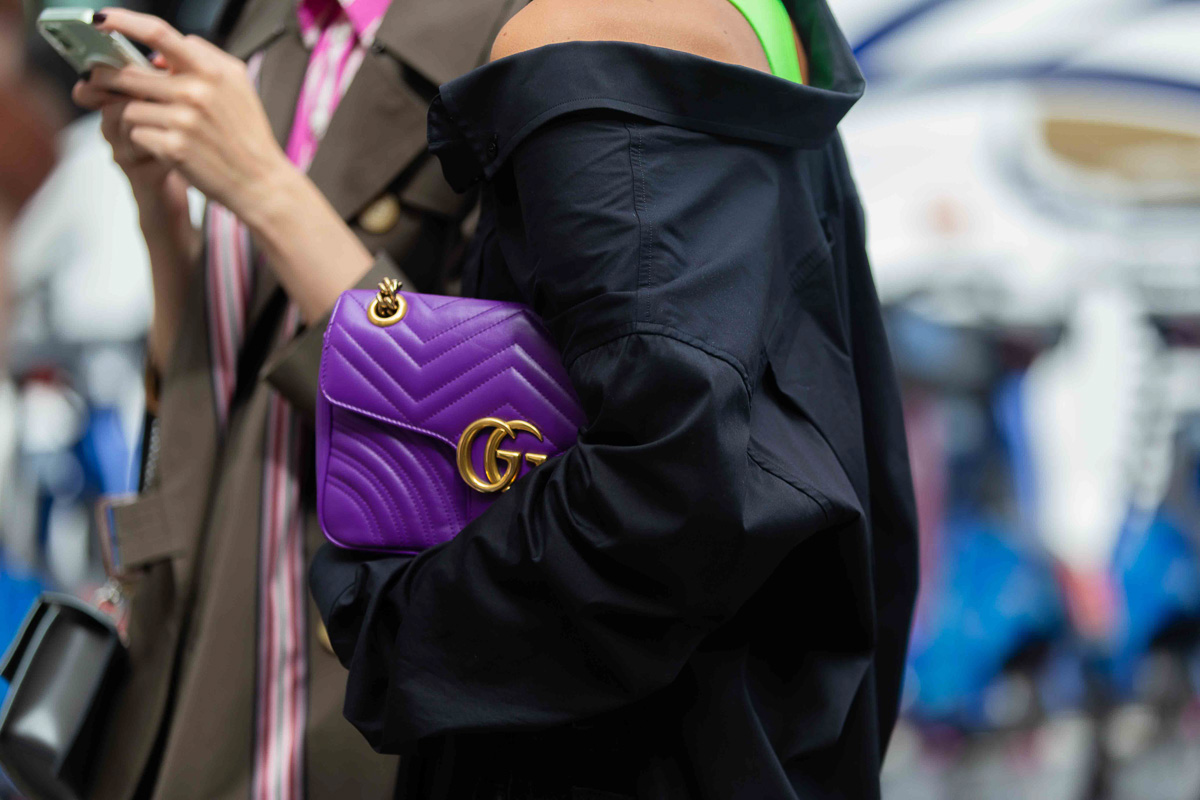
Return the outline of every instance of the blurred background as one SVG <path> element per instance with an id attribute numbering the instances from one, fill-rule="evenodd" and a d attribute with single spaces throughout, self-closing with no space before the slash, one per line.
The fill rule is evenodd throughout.
<path id="1" fill-rule="evenodd" d="M 886 798 L 1200 798 L 1200 628 L 1200 93 L 1200 3 L 1135 0 L 842 0 L 834 4 L 869 80 L 868 94 L 842 127 L 867 213 L 872 260 L 906 397 L 906 417 L 921 523 L 922 587 L 906 682 L 903 723 L 892 744 L 885 777 Z"/>
<path id="2" fill-rule="evenodd" d="M 906 418 L 921 521 L 922 588 L 907 675 L 903 714 L 883 780 L 887 799 L 1114 798 L 1200 800 L 1200 0 L 830 0 L 868 76 L 869 91 L 841 128 L 867 212 L 873 264 L 906 400 Z M 142 346 L 151 311 L 148 269 L 129 192 L 91 116 L 74 117 L 61 132 L 58 168 L 17 220 L 10 255 L 9 357 L 0 374 L 0 646 L 5 646 L 41 587 L 55 587 L 89 598 L 104 579 L 94 536 L 94 500 L 131 491 L 142 419 Z M 153 0 L 132 6 L 159 14 L 187 32 L 207 32 L 224 0 Z M 28 28 L 30 55 L 67 116 L 71 73 Z M 28 20 L 43 6 L 25 2 Z"/>

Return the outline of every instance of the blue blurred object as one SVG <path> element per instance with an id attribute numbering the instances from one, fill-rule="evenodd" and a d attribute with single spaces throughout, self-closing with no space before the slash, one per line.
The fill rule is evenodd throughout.
<path id="1" fill-rule="evenodd" d="M 896 361 L 905 377 L 932 383 L 944 389 L 982 389 L 988 386 L 992 378 L 993 357 L 988 343 L 976 332 L 943 324 L 904 308 L 895 308 L 888 311 L 887 322 L 889 341 Z"/>
<path id="2" fill-rule="evenodd" d="M 22 623 L 35 602 L 46 587 L 42 581 L 31 573 L 19 570 L 13 570 L 0 559 L 0 650 L 6 651 L 16 636 Z M 8 781 L 7 777 L 0 773 L 0 797 L 16 799 L 20 797 Z M 0 702 L 6 696 L 9 686 L 8 682 L 0 678 Z"/>
<path id="3" fill-rule="evenodd" d="M 1063 634 L 1066 624 L 1065 610 L 1049 562 L 1014 544 L 1012 535 L 993 524 L 977 518 L 958 518 L 947 527 L 946 585 L 925 641 L 914 643 L 910 674 L 914 684 L 910 711 L 915 718 L 974 727 L 987 726 L 984 693 L 1014 656 L 1035 645 L 1050 643 Z"/>
<path id="4" fill-rule="evenodd" d="M 1158 512 L 1148 524 L 1131 521 L 1125 525 L 1113 555 L 1111 570 L 1118 595 L 1118 619 L 1112 642 L 1111 679 L 1115 688 L 1123 695 L 1133 694 L 1138 665 L 1159 636 L 1177 624 L 1200 622 L 1200 560 L 1192 543 L 1184 531 L 1165 512 Z"/>
<path id="5" fill-rule="evenodd" d="M 1017 529 L 1025 541 L 1035 541 L 1037 528 L 1037 481 L 1033 456 L 1029 443 L 1023 387 L 1024 375 L 1015 374 L 1004 378 L 995 393 L 993 406 L 998 434 L 1006 450 L 1011 471 L 1012 485 L 1017 517 Z"/>
<path id="6" fill-rule="evenodd" d="M 83 465 L 88 486 L 102 495 L 131 493 L 135 488 L 131 454 L 122 428 L 119 411 L 111 407 L 92 407 L 90 411 L 86 431 L 77 446 L 77 453 Z"/>
<path id="7" fill-rule="evenodd" d="M 43 581 L 34 574 L 14 569 L 0 561 L 0 650 L 6 650 L 16 635 L 21 625 L 34 602 L 46 587 Z M 0 699 L 7 692 L 8 684 L 0 678 Z"/>

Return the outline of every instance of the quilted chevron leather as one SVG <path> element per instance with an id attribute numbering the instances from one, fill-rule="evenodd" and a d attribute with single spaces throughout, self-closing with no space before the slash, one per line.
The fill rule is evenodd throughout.
<path id="1" fill-rule="evenodd" d="M 356 289 L 341 295 L 326 331 L 320 372 L 317 417 L 318 512 L 327 539 L 345 548 L 414 553 L 449 540 L 499 496 L 476 491 L 465 482 L 456 465 L 456 447 L 466 427 L 486 417 L 529 422 L 543 433 L 543 441 L 524 431 L 503 442 L 504 449 L 553 457 L 574 443 L 585 419 L 555 346 L 534 312 L 518 304 L 402 292 L 409 307 L 402 321 L 384 328 L 371 323 L 366 313 L 375 293 Z M 471 455 L 477 475 L 483 476 L 486 434 L 477 437 Z M 522 460 L 522 474 L 532 467 Z"/>

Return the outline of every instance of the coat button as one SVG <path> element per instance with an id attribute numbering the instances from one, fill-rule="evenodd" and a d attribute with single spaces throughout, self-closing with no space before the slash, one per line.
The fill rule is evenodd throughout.
<path id="1" fill-rule="evenodd" d="M 495 158 L 498 153 L 498 135 L 493 135 L 488 147 L 488 156 L 491 158 Z"/>
<path id="2" fill-rule="evenodd" d="M 401 212 L 400 204 L 395 195 L 387 193 L 382 195 L 370 204 L 359 216 L 358 220 L 360 225 L 366 232 L 376 235 L 385 233 L 393 228 L 399 220 Z"/>

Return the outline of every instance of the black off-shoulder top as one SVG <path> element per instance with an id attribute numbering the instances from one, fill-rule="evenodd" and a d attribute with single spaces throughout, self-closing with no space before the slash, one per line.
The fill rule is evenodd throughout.
<path id="1" fill-rule="evenodd" d="M 528 303 L 548 323 L 588 417 L 576 446 L 527 475 L 451 542 L 414 557 L 382 558 L 325 547 L 315 558 L 310 581 L 335 650 L 350 670 L 344 714 L 378 750 L 406 753 L 400 797 L 862 798 L 879 795 L 879 765 L 896 717 L 916 579 L 916 523 L 898 393 L 866 253 L 862 212 L 835 128 L 864 88 L 852 54 L 823 2 L 788 1 L 813 67 L 809 86 L 679 52 L 620 42 L 575 42 L 547 46 L 497 61 L 443 86 L 429 114 L 429 144 L 456 189 L 480 185 L 485 208 L 464 277 L 471 294 Z"/>

